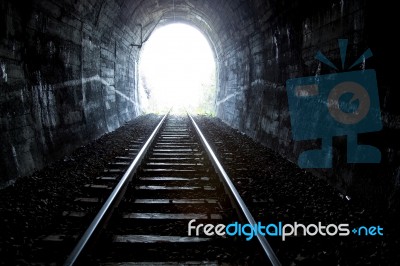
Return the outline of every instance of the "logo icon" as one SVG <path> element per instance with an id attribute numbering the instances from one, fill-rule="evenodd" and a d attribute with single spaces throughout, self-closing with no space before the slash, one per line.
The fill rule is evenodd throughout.
<path id="1" fill-rule="evenodd" d="M 298 163 L 301 168 L 332 168 L 332 136 L 347 136 L 347 163 L 380 163 L 381 157 L 380 150 L 373 146 L 358 144 L 357 134 L 378 131 L 382 129 L 376 73 L 373 69 L 354 71 L 350 70 L 372 56 L 371 49 L 366 50 L 349 68 L 345 69 L 345 61 L 348 39 L 338 39 L 341 58 L 342 68 L 345 72 L 290 79 L 286 82 L 293 139 L 297 141 L 321 139 L 322 141 L 320 149 L 303 151 L 299 156 Z M 320 52 L 317 52 L 316 59 L 338 71 L 338 68 Z"/>

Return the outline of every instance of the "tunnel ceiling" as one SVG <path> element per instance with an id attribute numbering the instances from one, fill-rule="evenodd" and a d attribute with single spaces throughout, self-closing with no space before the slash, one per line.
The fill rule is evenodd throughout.
<path id="1" fill-rule="evenodd" d="M 226 1 L 188 0 L 147 0 L 133 1 L 129 0 L 121 1 L 116 1 L 112 6 L 109 1 L 99 0 L 92 4 L 95 10 L 94 24 L 99 24 L 99 17 L 103 15 L 108 16 L 118 28 L 118 23 L 125 25 L 134 33 L 134 39 L 136 43 L 140 42 L 140 23 L 143 27 L 143 39 L 147 39 L 155 27 L 171 23 L 178 22 L 187 23 L 198 28 L 209 40 L 212 45 L 217 59 L 224 54 L 224 48 L 226 49 L 233 46 L 235 42 L 240 40 L 240 34 L 246 32 L 250 33 L 255 30 L 247 27 L 254 27 L 255 23 L 253 14 L 249 5 L 249 1 L 237 0 Z M 105 23 L 104 30 L 108 30 Z M 260 2 L 260 7 L 263 7 Z"/>

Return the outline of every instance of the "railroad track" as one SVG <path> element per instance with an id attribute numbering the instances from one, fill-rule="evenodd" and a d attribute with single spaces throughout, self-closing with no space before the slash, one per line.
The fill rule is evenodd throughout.
<path id="1" fill-rule="evenodd" d="M 100 177 L 91 184 L 85 185 L 86 196 L 75 199 L 77 211 L 72 209 L 64 212 L 64 216 L 72 221 L 68 225 L 68 233 L 52 234 L 41 240 L 48 245 L 40 257 L 45 265 L 53 261 L 67 265 L 144 265 L 177 265 L 188 264 L 199 265 L 240 264 L 280 264 L 265 238 L 259 235 L 251 241 L 246 241 L 244 236 L 229 236 L 220 234 L 216 231 L 204 231 L 204 225 L 209 224 L 209 228 L 217 230 L 219 224 L 227 225 L 236 222 L 254 224 L 256 223 L 214 154 L 192 117 L 180 117 L 165 115 L 147 141 L 139 139 L 126 148 L 126 155 L 117 157 L 109 166 Z M 90 224 L 83 234 L 82 225 Z M 48 258 L 47 253 L 55 254 L 52 258 Z M 68 258 L 63 262 L 68 252 Z"/>

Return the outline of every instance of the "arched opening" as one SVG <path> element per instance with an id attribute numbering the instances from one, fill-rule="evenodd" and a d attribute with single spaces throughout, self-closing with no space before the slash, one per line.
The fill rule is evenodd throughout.
<path id="1" fill-rule="evenodd" d="M 200 31 L 193 27 L 186 24 L 178 23 L 174 23 L 159 28 L 154 31 L 143 47 L 140 55 L 139 66 L 139 94 L 140 106 L 145 113 L 163 113 L 173 106 L 175 110 L 182 110 L 186 109 L 193 113 L 214 114 L 215 110 L 216 78 L 216 66 L 214 54 L 208 41 Z"/>

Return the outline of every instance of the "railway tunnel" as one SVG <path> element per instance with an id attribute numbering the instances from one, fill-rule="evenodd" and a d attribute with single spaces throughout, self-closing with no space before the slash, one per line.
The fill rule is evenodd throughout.
<path id="1" fill-rule="evenodd" d="M 70 156 L 77 149 L 88 144 L 144 115 L 142 96 L 146 94 L 140 84 L 140 58 L 148 40 L 159 29 L 177 23 L 183 23 L 200 31 L 208 42 L 215 61 L 216 88 L 213 104 L 216 119 L 223 125 L 251 139 L 261 148 L 266 148 L 281 158 L 329 184 L 343 200 L 383 210 L 382 223 L 399 211 L 400 158 L 398 136 L 400 110 L 396 104 L 400 94 L 395 88 L 395 47 L 393 37 L 381 29 L 393 26 L 394 8 L 377 2 L 358 0 L 303 1 L 243 0 L 224 1 L 192 0 L 151 0 L 19 1 L 6 1 L 1 2 L 0 47 L 0 94 L 1 138 L 0 185 L 5 191 L 34 173 Z M 354 108 L 361 108 L 365 96 L 371 111 L 366 115 L 369 121 L 348 131 L 344 125 L 351 123 L 337 118 L 324 97 L 335 97 L 329 91 L 348 79 L 367 87 L 367 92 L 362 88 L 353 92 L 364 93 Z M 318 94 L 315 84 L 320 86 L 322 98 L 303 104 L 298 98 Z M 352 162 L 348 149 L 364 145 L 359 155 L 363 160 Z M 322 154 L 304 159 L 305 150 L 325 148 L 330 155 Z M 397 229 L 391 231 L 391 244 L 399 245 Z M 333 130 L 326 130 L 334 125 L 332 117 L 344 123 Z M 371 259 L 375 259 L 380 253 L 370 252 Z M 301 85 L 301 89 L 291 85 L 296 82 Z M 352 111 L 341 112 L 346 117 Z M 351 133 L 357 137 L 350 140 Z M 313 160 L 321 162 L 314 165 Z"/>

